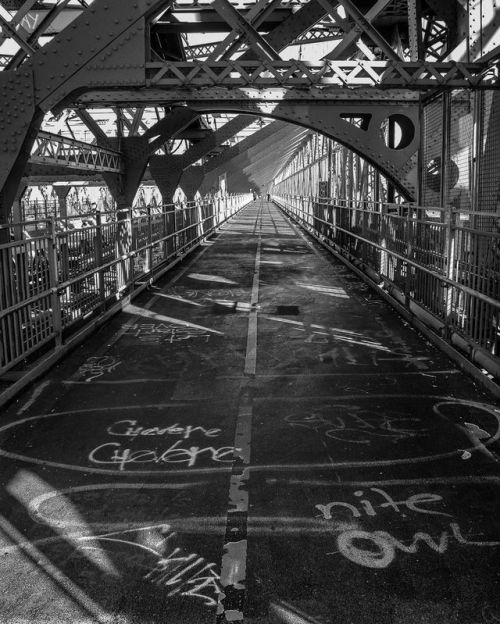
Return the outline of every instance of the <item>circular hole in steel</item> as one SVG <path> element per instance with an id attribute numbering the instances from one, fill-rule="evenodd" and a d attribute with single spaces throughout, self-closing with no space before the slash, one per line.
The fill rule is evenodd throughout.
<path id="1" fill-rule="evenodd" d="M 400 150 L 409 146 L 415 137 L 415 127 L 413 121 L 405 115 L 399 114 L 392 114 L 385 119 L 381 127 L 382 133 L 386 146 L 392 149 Z"/>

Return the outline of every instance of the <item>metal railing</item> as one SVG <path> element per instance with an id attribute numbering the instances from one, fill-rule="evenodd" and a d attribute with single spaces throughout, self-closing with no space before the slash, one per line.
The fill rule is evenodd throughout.
<path id="1" fill-rule="evenodd" d="M 234 195 L 202 200 L 181 205 L 163 206 L 162 211 L 154 213 L 150 211 L 139 214 L 131 209 L 121 212 L 119 221 L 112 214 L 81 215 L 63 220 L 52 218 L 39 221 L 34 229 L 32 221 L 1 226 L 0 231 L 8 229 L 11 241 L 0 245 L 0 375 L 43 347 L 56 349 L 78 328 L 105 311 L 121 297 L 132 293 L 136 287 L 151 280 L 154 274 L 196 246 L 251 199 L 251 195 Z M 24 227 L 32 226 L 31 235 L 26 235 Z M 24 233 L 23 237 L 15 237 L 16 230 Z"/>
<path id="2" fill-rule="evenodd" d="M 500 234 L 495 213 L 458 211 L 452 208 L 424 207 L 413 204 L 394 204 L 292 195 L 276 196 L 272 198 L 299 224 L 361 268 L 374 280 L 385 287 L 398 302 L 420 318 L 443 338 L 461 349 L 473 360 L 495 376 L 500 376 L 500 289 Z"/>

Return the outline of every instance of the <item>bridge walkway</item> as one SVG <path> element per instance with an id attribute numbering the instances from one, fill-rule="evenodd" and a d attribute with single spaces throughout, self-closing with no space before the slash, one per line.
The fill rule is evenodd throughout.
<path id="1" fill-rule="evenodd" d="M 399 318 L 381 298 L 326 251 L 300 233 L 273 204 L 259 200 L 245 207 L 192 257 L 132 303 L 6 409 L 0 424 L 0 567 L 1 623 L 195 624 L 226 622 L 317 624 L 474 624 L 500 621 L 499 407 L 446 357 Z"/>

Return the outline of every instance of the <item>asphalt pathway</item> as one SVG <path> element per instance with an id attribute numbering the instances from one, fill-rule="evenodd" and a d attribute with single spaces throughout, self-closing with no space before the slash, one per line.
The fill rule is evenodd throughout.
<path id="1" fill-rule="evenodd" d="M 481 392 L 452 362 L 402 321 L 381 298 L 324 250 L 296 230 L 274 205 L 260 200 L 246 207 L 176 271 L 137 299 L 7 409 L 0 420 L 0 624 L 198 624 L 242 621 L 257 624 L 492 624 L 500 622 L 499 409 L 495 400 Z"/>

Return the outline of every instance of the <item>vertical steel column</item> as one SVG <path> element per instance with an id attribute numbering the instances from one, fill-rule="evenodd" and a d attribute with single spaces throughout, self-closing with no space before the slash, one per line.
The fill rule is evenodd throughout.
<path id="1" fill-rule="evenodd" d="M 407 0 L 408 8 L 408 32 L 409 36 L 410 58 L 412 62 L 418 61 L 424 57 L 423 52 L 422 39 L 421 10 L 421 4 L 420 0 Z"/>

